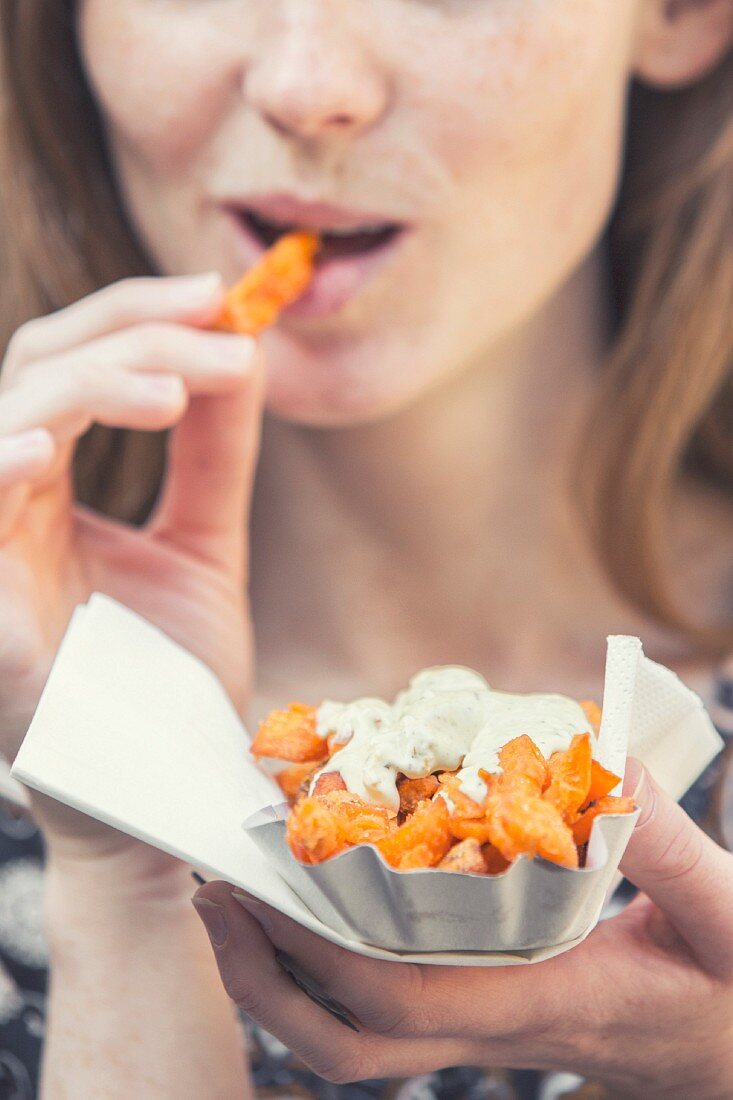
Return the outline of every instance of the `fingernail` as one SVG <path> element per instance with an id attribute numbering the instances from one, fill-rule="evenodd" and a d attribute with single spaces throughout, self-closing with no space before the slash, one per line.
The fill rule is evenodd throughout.
<path id="1" fill-rule="evenodd" d="M 240 890 L 236 889 L 232 891 L 232 896 L 256 919 L 263 929 L 264 932 L 269 936 L 274 932 L 275 928 L 274 923 L 266 906 L 258 900 Z"/>
<path id="2" fill-rule="evenodd" d="M 227 942 L 228 930 L 222 907 L 206 898 L 194 897 L 191 901 L 205 926 L 212 944 L 216 947 L 221 947 Z"/>
<path id="3" fill-rule="evenodd" d="M 623 785 L 623 794 L 630 797 L 639 805 L 639 798 L 643 796 L 643 791 L 646 785 L 646 770 L 639 760 L 630 756 L 627 762 Z"/>
<path id="4" fill-rule="evenodd" d="M 2 440 L 2 445 L 6 452 L 11 452 L 20 456 L 48 454 L 53 447 L 53 441 L 48 431 L 41 428 L 21 432 L 16 435 L 7 437 Z"/>
<path id="5" fill-rule="evenodd" d="M 177 277 L 170 281 L 168 285 L 175 300 L 191 306 L 208 304 L 217 290 L 222 289 L 222 276 L 214 270 L 206 273 Z"/>

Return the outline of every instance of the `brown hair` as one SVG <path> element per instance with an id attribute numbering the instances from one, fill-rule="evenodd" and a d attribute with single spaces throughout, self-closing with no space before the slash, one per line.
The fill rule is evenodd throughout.
<path id="1" fill-rule="evenodd" d="M 591 425 L 581 487 L 595 538 L 610 577 L 627 597 L 649 614 L 688 633 L 708 652 L 733 650 L 733 631 L 718 623 L 705 627 L 686 622 L 668 597 L 663 554 L 668 508 L 681 476 L 687 471 L 725 492 L 733 487 L 733 376 L 733 59 L 729 58 L 694 88 L 666 95 L 635 87 L 631 97 L 625 173 L 610 232 L 617 304 L 617 336 L 599 384 L 598 412 Z M 3 0 L 0 9 L 3 127 L 0 143 L 0 224 L 3 234 L 3 268 L 0 284 L 0 313 L 4 342 L 27 318 L 70 303 L 91 290 L 125 276 L 152 271 L 125 217 L 106 154 L 102 126 L 78 56 L 72 0 Z M 161 437 L 95 428 L 81 444 L 75 464 L 80 498 L 120 517 L 143 518 L 155 496 L 164 462 Z"/>

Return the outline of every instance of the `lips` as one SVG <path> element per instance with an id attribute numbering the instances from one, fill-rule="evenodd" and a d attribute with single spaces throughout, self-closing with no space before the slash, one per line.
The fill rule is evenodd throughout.
<path id="1" fill-rule="evenodd" d="M 309 203 L 284 195 L 275 195 L 226 204 L 226 211 L 236 224 L 239 238 L 250 254 L 245 262 L 250 263 L 284 233 L 298 229 L 318 232 L 322 242 L 317 256 L 315 275 L 311 287 L 304 297 L 286 310 L 286 317 L 317 318 L 336 312 L 372 280 L 392 255 L 409 228 L 406 222 L 323 203 Z"/>

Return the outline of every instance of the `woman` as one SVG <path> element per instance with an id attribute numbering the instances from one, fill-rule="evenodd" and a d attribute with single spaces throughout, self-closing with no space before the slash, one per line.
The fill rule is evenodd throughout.
<path id="1" fill-rule="evenodd" d="M 72 607 L 96 588 L 123 600 L 204 658 L 250 715 L 286 699 L 390 693 L 420 665 L 462 662 L 515 691 L 546 685 L 577 696 L 597 695 L 606 632 L 641 633 L 647 650 L 710 695 L 721 658 L 731 652 L 729 448 L 733 192 L 732 0 L 471 0 L 373 0 L 368 5 L 308 0 L 4 0 L 4 321 L 9 342 L 0 387 L 1 575 L 0 711 L 8 756 L 18 745 Z M 517 972 L 426 971 L 349 960 L 249 902 L 249 917 L 218 884 L 198 898 L 229 993 L 324 1076 L 400 1078 L 465 1064 L 576 1070 L 632 1097 L 732 1095 L 731 859 L 646 780 L 636 794 L 646 812 L 628 853 L 626 871 L 647 894 L 561 961 Z M 35 802 L 49 851 L 46 916 L 53 971 L 43 1096 L 232 1098 L 252 1091 L 234 1020 L 192 908 L 187 871 L 156 852 L 46 803 Z M 262 342 L 207 331 L 221 307 L 223 288 L 288 224 L 315 227 L 326 242 L 313 289 Z M 449 1070 L 401 1095 L 509 1096 L 538 1084 L 490 1071 Z M 273 944 L 284 946 L 358 1021 L 353 1033 L 311 1003 L 276 966 Z M 329 1087 L 292 1068 L 273 1040 L 259 1038 L 279 1066 L 269 1080 L 255 1051 L 255 1088 L 327 1096 Z M 72 502 L 71 457 L 79 500 L 145 526 L 128 528 Z M 386 1083 L 358 1087 L 354 1095 L 398 1094 Z"/>

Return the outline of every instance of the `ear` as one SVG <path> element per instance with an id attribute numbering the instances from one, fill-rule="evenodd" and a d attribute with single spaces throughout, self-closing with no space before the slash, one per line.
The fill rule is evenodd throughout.
<path id="1" fill-rule="evenodd" d="M 644 82 L 661 89 L 681 88 L 700 79 L 713 69 L 731 47 L 733 40 L 733 0 L 642 0 L 642 10 L 634 64 L 635 74 Z"/>

